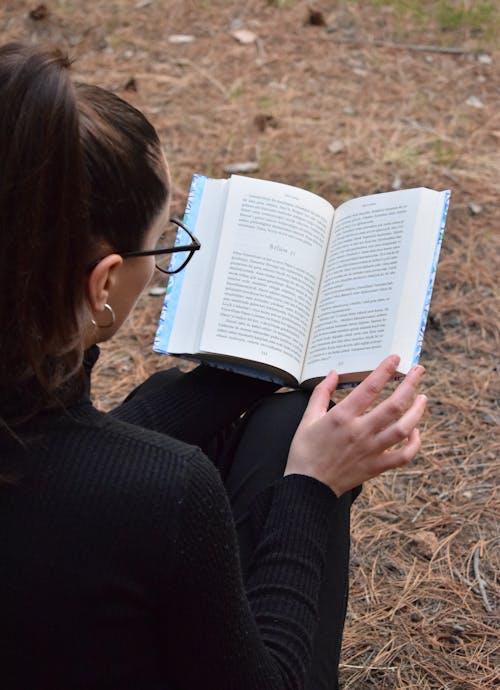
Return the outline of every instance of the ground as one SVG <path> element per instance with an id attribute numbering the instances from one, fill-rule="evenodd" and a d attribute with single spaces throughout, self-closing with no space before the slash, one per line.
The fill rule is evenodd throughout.
<path id="1" fill-rule="evenodd" d="M 74 58 L 75 78 L 108 87 L 142 109 L 158 129 L 173 176 L 173 209 L 182 214 L 191 175 L 196 171 L 221 177 L 227 164 L 251 160 L 258 168 L 255 175 L 303 186 L 328 198 L 334 205 L 352 196 L 401 187 L 426 186 L 453 192 L 421 362 L 427 369 L 425 391 L 429 398 L 421 454 L 411 466 L 367 484 L 353 515 L 351 593 L 341 667 L 343 688 L 484 690 L 500 684 L 495 665 L 498 550 L 495 554 L 499 442 L 498 311 L 499 236 L 497 231 L 500 124 L 500 96 L 498 36 L 500 20 L 496 2 L 329 1 L 111 0 L 47 0 L 45 6 L 18 0 L 4 0 L 0 6 L 1 39 L 50 41 L 66 48 Z M 150 351 L 162 299 L 146 293 L 120 334 L 104 348 L 94 387 L 97 404 L 107 409 L 150 372 L 174 362 Z M 254 34 L 247 43 L 238 41 L 231 32 L 244 29 Z"/>

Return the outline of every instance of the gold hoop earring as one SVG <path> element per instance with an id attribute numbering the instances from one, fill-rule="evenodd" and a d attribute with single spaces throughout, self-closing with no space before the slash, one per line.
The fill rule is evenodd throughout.
<path id="1" fill-rule="evenodd" d="M 115 323 L 116 319 L 115 314 L 113 309 L 110 305 L 106 303 L 104 306 L 104 310 L 108 311 L 110 315 L 110 322 L 103 325 L 99 324 L 93 319 L 91 319 L 91 324 L 98 328 L 108 328 L 112 327 Z"/>

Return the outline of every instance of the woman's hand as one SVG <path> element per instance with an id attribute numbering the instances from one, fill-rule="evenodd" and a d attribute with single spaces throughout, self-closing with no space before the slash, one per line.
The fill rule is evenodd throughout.
<path id="1" fill-rule="evenodd" d="M 390 469 L 404 465 L 414 458 L 420 447 L 420 437 L 416 426 L 421 418 L 426 404 L 426 396 L 416 394 L 425 369 L 420 366 L 413 367 L 402 382 L 391 395 L 368 412 L 367 408 L 378 398 L 385 385 L 395 376 L 400 357 L 392 355 L 387 358 L 356 388 L 339 404 L 328 411 L 330 399 L 338 380 L 337 372 L 331 372 L 313 391 L 310 401 L 296 432 L 290 448 L 285 474 L 301 474 L 313 477 L 325 483 L 339 496 L 365 481 Z"/>

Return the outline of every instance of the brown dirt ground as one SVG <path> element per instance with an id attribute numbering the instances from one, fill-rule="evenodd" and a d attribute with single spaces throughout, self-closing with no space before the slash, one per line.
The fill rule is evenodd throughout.
<path id="1" fill-rule="evenodd" d="M 500 686 L 494 658 L 498 650 L 498 534 L 496 530 L 499 438 L 498 313 L 499 234 L 497 230 L 500 121 L 499 54 L 485 31 L 462 28 L 442 33 L 433 21 L 403 21 L 396 11 L 367 2 L 316 2 L 327 26 L 307 24 L 309 2 L 138 0 L 47 0 L 47 17 L 36 20 L 28 16 L 38 3 L 4 0 L 0 6 L 1 39 L 49 40 L 67 47 L 76 59 L 74 70 L 78 78 L 110 88 L 144 110 L 160 132 L 173 175 L 173 209 L 181 213 L 193 171 L 222 177 L 224 164 L 250 159 L 259 162 L 258 176 L 308 187 L 336 204 L 349 197 L 390 189 L 399 178 L 403 187 L 452 188 L 452 200 L 422 357 L 427 370 L 425 391 L 429 397 L 422 452 L 413 465 L 368 484 L 354 511 L 351 592 L 341 668 L 343 688 L 480 690 Z M 150 352 L 161 299 L 146 294 L 120 334 L 104 349 L 95 381 L 96 402 L 107 409 L 149 373 L 174 362 Z M 258 42 L 242 46 L 229 33 L 236 28 L 248 29 L 258 35 Z M 413 49 L 410 43 L 459 48 L 457 53 Z M 168 39 L 175 34 L 193 34 L 195 41 L 177 46 Z M 255 116 L 272 116 L 272 126 L 259 130 Z M 343 150 L 332 154 L 330 143 L 339 141 Z"/>

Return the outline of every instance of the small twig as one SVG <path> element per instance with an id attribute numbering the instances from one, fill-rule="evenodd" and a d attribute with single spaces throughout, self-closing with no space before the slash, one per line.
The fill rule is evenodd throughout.
<path id="1" fill-rule="evenodd" d="M 444 54 L 461 55 L 470 54 L 470 51 L 456 47 L 447 47 L 419 44 L 401 44 L 379 40 L 375 40 L 371 44 L 377 47 L 385 47 L 394 49 L 405 50 L 420 52 L 431 52 Z"/>
<path id="2" fill-rule="evenodd" d="M 430 500 L 420 507 L 420 508 L 417 512 L 413 517 L 411 521 L 413 523 L 415 523 L 419 518 L 423 512 L 431 503 Z"/>
<path id="3" fill-rule="evenodd" d="M 474 552 L 473 563 L 474 572 L 484 604 L 487 611 L 491 613 L 492 608 L 488 600 L 485 587 L 485 582 L 482 577 L 479 570 L 479 560 L 481 548 L 481 544 L 478 544 Z"/>
<path id="4" fill-rule="evenodd" d="M 356 665 L 340 663 L 339 667 L 352 669 L 367 670 L 383 670 L 396 671 L 398 667 L 394 666 L 374 666 Z"/>
<path id="5" fill-rule="evenodd" d="M 158 83 L 174 83 L 179 81 L 178 77 L 152 72 L 148 73 L 149 72 L 139 73 L 135 73 L 134 77 L 139 80 L 152 80 Z M 129 75 L 128 74 L 123 74 L 123 78 Z"/>
<path id="6" fill-rule="evenodd" d="M 179 66 L 187 66 L 192 68 L 196 72 L 204 78 L 210 83 L 218 90 L 219 90 L 224 97 L 228 99 L 228 91 L 224 85 L 219 80 L 214 77 L 206 70 L 200 67 L 194 62 L 186 58 L 183 58 L 176 61 Z"/>
<path id="7" fill-rule="evenodd" d="M 443 173 L 444 177 L 448 178 L 449 179 L 457 186 L 461 186 L 458 180 L 453 174 L 448 171 L 444 171 Z"/>
<path id="8" fill-rule="evenodd" d="M 355 39 L 345 38 L 339 38 L 335 43 L 343 43 L 351 45 L 364 46 L 372 46 L 376 48 L 391 48 L 395 50 L 410 50 L 422 53 L 442 53 L 446 55 L 472 55 L 471 51 L 463 48 L 457 48 L 442 46 L 435 46 L 416 43 L 394 43 L 391 41 L 359 41 Z M 326 29 L 326 33 L 332 33 L 337 30 L 333 27 Z"/>
<path id="9" fill-rule="evenodd" d="M 338 39 L 337 42 L 342 44 L 346 44 L 364 46 L 382 47 L 391 49 L 421 52 L 431 52 L 443 54 L 460 55 L 467 55 L 474 54 L 468 50 L 456 47 L 449 47 L 420 44 L 403 44 L 380 40 L 367 41 L 363 41 L 347 39 Z M 337 30 L 332 27 L 326 30 L 327 33 L 332 33 Z"/>
<path id="10" fill-rule="evenodd" d="M 262 40 L 258 37 L 257 37 L 255 42 L 257 57 L 257 64 L 261 65 L 265 62 L 266 56 L 264 48 L 264 44 Z"/>
<path id="11" fill-rule="evenodd" d="M 456 576 L 460 579 L 460 581 L 469 587 L 473 593 L 478 594 L 480 594 L 479 590 L 475 587 L 473 583 L 465 577 L 455 568 L 453 568 L 453 571 Z"/>

